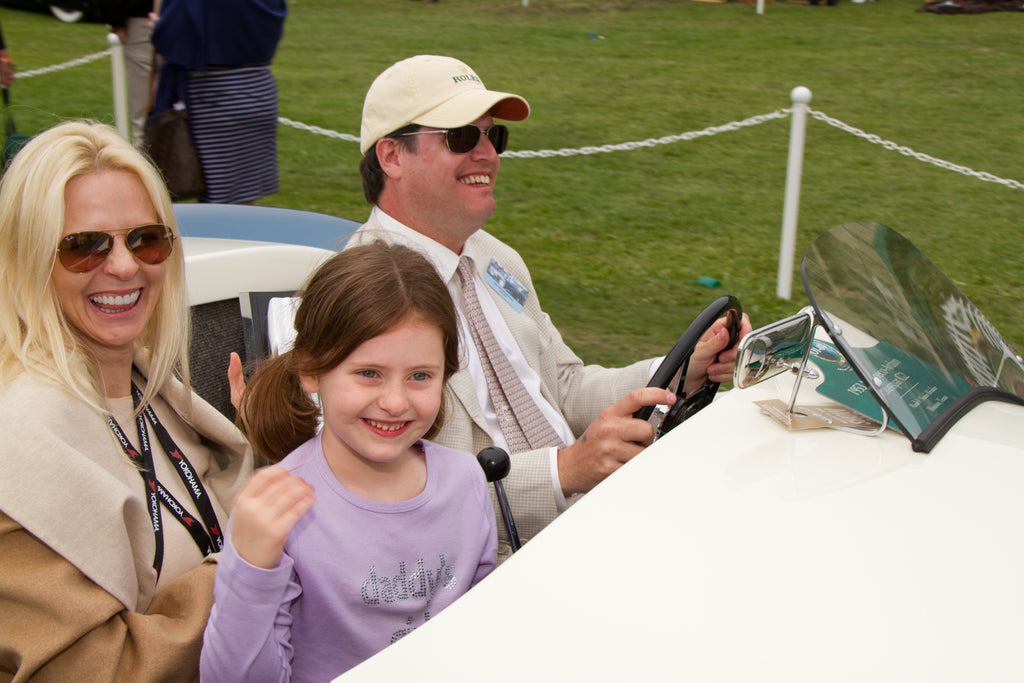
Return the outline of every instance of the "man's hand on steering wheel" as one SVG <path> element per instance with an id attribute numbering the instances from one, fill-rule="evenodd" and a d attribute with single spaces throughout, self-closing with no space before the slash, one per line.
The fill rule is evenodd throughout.
<path id="1" fill-rule="evenodd" d="M 689 325 L 655 371 L 647 386 L 667 388 L 680 399 L 672 407 L 644 407 L 633 414 L 636 418 L 650 421 L 655 430 L 653 438 L 657 439 L 711 403 L 719 387 L 720 381 L 731 379 L 731 370 L 734 365 L 736 353 L 732 350 L 743 334 L 750 331 L 750 322 L 743 314 L 739 301 L 733 295 L 724 295 L 705 308 Z M 699 348 L 700 353 L 699 364 L 693 364 Z"/>
<path id="2" fill-rule="evenodd" d="M 557 460 L 559 481 L 565 496 L 578 493 L 586 493 L 651 443 L 655 431 L 649 422 L 634 419 L 633 414 L 642 408 L 676 403 L 676 395 L 666 389 L 651 387 L 645 387 L 631 392 L 611 406 L 605 409 L 572 445 L 559 450 Z"/>
<path id="3" fill-rule="evenodd" d="M 736 343 L 729 347 L 730 332 L 727 327 L 727 317 L 722 317 L 715 321 L 712 326 L 702 337 L 698 343 L 690 360 L 684 387 L 688 395 L 697 390 L 707 381 L 720 384 L 732 381 L 739 340 L 751 332 L 752 328 L 748 315 L 743 313 L 741 320 Z"/>

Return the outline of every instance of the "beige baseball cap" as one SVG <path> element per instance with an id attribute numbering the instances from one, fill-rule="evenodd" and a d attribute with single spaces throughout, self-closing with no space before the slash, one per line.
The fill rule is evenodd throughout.
<path id="1" fill-rule="evenodd" d="M 419 55 L 398 62 L 381 73 L 370 86 L 364 101 L 360 138 L 360 150 L 364 155 L 379 139 L 407 125 L 414 124 L 438 128 L 452 128 L 469 124 L 488 112 L 498 119 L 520 121 L 528 117 L 530 110 L 527 100 L 516 94 L 488 90 L 474 71 L 461 61 L 447 56 Z"/>

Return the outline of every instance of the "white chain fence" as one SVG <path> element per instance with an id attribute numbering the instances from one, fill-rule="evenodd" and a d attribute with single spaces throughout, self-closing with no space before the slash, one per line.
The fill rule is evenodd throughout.
<path id="1" fill-rule="evenodd" d="M 299 122 L 283 117 L 278 117 L 278 123 L 289 126 L 304 131 L 324 136 L 356 143 L 359 143 L 359 137 Z"/>
<path id="2" fill-rule="evenodd" d="M 111 51 L 109 49 L 104 51 L 85 56 L 59 64 L 28 71 L 18 71 L 16 75 L 18 80 L 34 77 L 40 75 L 57 72 L 61 71 L 92 62 L 110 55 Z"/>
<path id="3" fill-rule="evenodd" d="M 635 150 L 711 136 L 765 123 L 774 120 L 786 118 L 792 114 L 792 108 L 784 108 L 773 112 L 699 130 L 661 137 L 621 143 L 558 149 L 506 151 L 502 158 L 541 158 L 564 157 Z M 1024 189 L 1024 183 L 942 160 L 866 132 L 808 107 L 807 112 L 814 118 L 836 128 L 884 148 L 938 167 L 973 177 L 983 181 L 997 183 L 1013 189 Z M 89 63 L 106 57 L 112 53 L 109 49 L 59 64 L 17 73 L 17 79 L 23 79 L 61 71 Z M 359 142 L 359 137 L 292 120 L 285 117 L 279 117 L 278 123 L 314 134 L 355 143 Z"/>
<path id="4" fill-rule="evenodd" d="M 558 149 L 506 151 L 501 158 L 541 158 L 564 157 L 635 150 L 711 136 L 765 123 L 774 120 L 788 118 L 792 113 L 792 108 L 783 108 L 770 113 L 690 132 L 621 143 Z M 808 108 L 808 113 L 816 119 L 887 149 L 935 166 L 1015 189 L 1024 189 L 1024 183 L 1015 180 L 1001 178 L 985 171 L 976 171 L 970 168 L 930 156 L 846 124 L 821 112 Z M 279 123 L 304 131 L 346 141 L 358 143 L 359 137 L 279 117 Z"/>
<path id="5" fill-rule="evenodd" d="M 686 132 L 681 134 L 665 136 L 660 138 L 650 138 L 646 140 L 596 146 L 588 146 L 574 149 L 566 148 L 555 150 L 521 151 L 506 151 L 501 158 L 548 158 L 558 156 L 565 157 L 577 155 L 587 155 L 632 150 L 690 140 L 714 135 L 764 123 L 773 120 L 785 118 L 789 115 L 789 110 L 781 109 L 769 114 L 756 116 L 718 126 L 713 126 L 697 131 Z"/>
<path id="6" fill-rule="evenodd" d="M 987 172 L 973 170 L 968 167 L 951 163 L 914 150 L 891 141 L 885 140 L 874 134 L 870 134 L 812 109 L 808 109 L 808 113 L 813 117 L 846 132 L 876 144 L 883 146 L 884 148 L 935 166 L 977 178 L 984 181 L 996 183 L 1015 189 L 1024 189 L 1024 183 L 1010 179 L 1004 179 Z"/>

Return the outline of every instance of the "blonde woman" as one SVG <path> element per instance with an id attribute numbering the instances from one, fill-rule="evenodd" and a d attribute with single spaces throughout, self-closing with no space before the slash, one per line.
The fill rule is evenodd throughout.
<path id="1" fill-rule="evenodd" d="M 188 380 L 189 316 L 180 239 L 166 188 L 152 165 L 108 125 L 69 121 L 37 135 L 18 153 L 0 184 L 0 382 L 0 606 L 0 678 L 64 680 L 190 680 L 197 676 L 201 639 L 212 601 L 213 565 L 205 560 L 223 544 L 222 529 L 234 497 L 252 472 L 252 455 L 243 437 L 228 420 L 190 391 Z"/>

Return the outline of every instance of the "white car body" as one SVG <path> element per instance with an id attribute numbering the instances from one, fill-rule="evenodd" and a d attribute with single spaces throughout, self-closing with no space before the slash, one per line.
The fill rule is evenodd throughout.
<path id="1" fill-rule="evenodd" d="M 253 291 L 270 291 L 295 290 L 325 260 L 335 252 L 317 247 L 243 240 L 182 236 L 182 242 L 186 265 L 187 285 L 190 305 L 235 298 L 242 294 Z"/>
<path id="2" fill-rule="evenodd" d="M 190 305 L 195 305 L 236 297 L 247 292 L 293 290 L 300 286 L 320 263 L 341 247 L 360 223 L 346 219 L 313 212 L 251 205 L 228 205 L 188 203 L 173 205 L 182 238 Z"/>
<path id="3" fill-rule="evenodd" d="M 891 429 L 874 438 L 827 429 L 791 432 L 762 413 L 753 400 L 789 397 L 792 377 L 783 376 L 749 389 L 725 391 L 713 404 L 662 438 L 583 498 L 464 597 L 415 632 L 344 675 L 342 681 L 560 680 L 565 681 L 1020 681 L 1024 673 L 1024 551 L 1018 526 L 1024 518 L 1024 407 L 989 401 L 957 423 L 929 454 L 914 453 L 908 439 Z"/>

